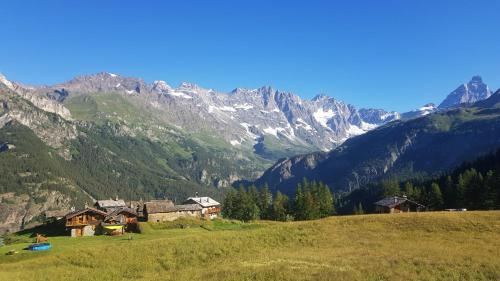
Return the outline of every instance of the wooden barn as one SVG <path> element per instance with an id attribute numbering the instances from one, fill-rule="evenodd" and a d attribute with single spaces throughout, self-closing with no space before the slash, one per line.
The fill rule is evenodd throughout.
<path id="1" fill-rule="evenodd" d="M 425 210 L 425 206 L 416 202 L 410 200 L 405 196 L 401 197 L 397 196 L 393 196 L 391 197 L 387 197 L 375 203 L 375 213 L 393 213 L 416 212 Z"/>
<path id="2" fill-rule="evenodd" d="M 212 219 L 216 218 L 220 216 L 221 210 L 221 204 L 213 199 L 209 197 L 189 197 L 185 202 L 184 200 L 184 204 L 195 204 L 199 205 L 202 209 L 202 217 Z"/>
<path id="3" fill-rule="evenodd" d="M 122 234 L 125 232 L 134 232 L 138 230 L 138 216 L 135 210 L 128 208 L 122 208 L 114 211 L 110 213 L 106 216 L 101 224 L 103 231 L 107 234 L 113 235 Z"/>
<path id="4" fill-rule="evenodd" d="M 66 228 L 70 230 L 72 237 L 89 236 L 93 236 L 97 232 L 99 227 L 101 223 L 107 215 L 107 213 L 103 211 L 97 209 L 91 208 L 85 208 L 85 209 L 77 211 L 67 214 L 65 218 L 66 222 L 65 224 Z"/>
<path id="5" fill-rule="evenodd" d="M 202 209 L 199 205 L 195 204 L 175 205 L 172 201 L 168 200 L 153 200 L 153 201 L 145 203 L 144 208 L 144 212 L 147 218 L 147 222 L 158 222 L 173 221 L 179 218 L 184 217 L 202 217 Z"/>

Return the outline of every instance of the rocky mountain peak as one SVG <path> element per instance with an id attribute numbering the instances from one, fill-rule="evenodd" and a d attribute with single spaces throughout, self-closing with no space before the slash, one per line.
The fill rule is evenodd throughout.
<path id="1" fill-rule="evenodd" d="M 189 82 L 184 81 L 179 85 L 179 89 L 184 90 L 197 90 L 201 88 L 197 85 L 197 84 Z"/>
<path id="2" fill-rule="evenodd" d="M 4 75 L 0 73 L 0 83 L 1 83 L 8 87 L 9 89 L 14 90 L 14 86 L 12 82 L 7 79 Z"/>
<path id="3" fill-rule="evenodd" d="M 468 83 L 483 83 L 482 77 L 478 75 L 476 75 L 472 77 L 470 82 Z"/>
<path id="4" fill-rule="evenodd" d="M 162 91 L 168 91 L 172 89 L 173 88 L 164 81 L 162 80 L 157 80 L 153 82 L 153 90 Z"/>
<path id="5" fill-rule="evenodd" d="M 470 81 L 466 84 L 461 84 L 458 88 L 448 95 L 444 101 L 437 107 L 440 109 L 445 109 L 460 105 L 461 104 L 470 104 L 482 100 L 487 99 L 492 94 L 487 85 L 483 82 L 482 78 L 478 75 L 472 77 Z"/>
<path id="6" fill-rule="evenodd" d="M 315 101 L 322 101 L 330 99 L 334 99 L 333 98 L 325 94 L 319 94 L 315 96 L 310 100 Z"/>

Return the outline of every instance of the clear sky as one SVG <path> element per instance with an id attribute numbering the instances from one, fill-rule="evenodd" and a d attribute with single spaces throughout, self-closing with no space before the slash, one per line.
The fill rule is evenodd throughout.
<path id="1" fill-rule="evenodd" d="M 267 85 L 296 93 L 304 98 L 310 98 L 321 92 L 360 107 L 375 107 L 401 111 L 409 110 L 430 102 L 438 103 L 451 91 L 478 73 L 492 89 L 500 88 L 500 1 L 490 0 L 368 1 L 239 1 L 235 0 L 165 1 L 86 0 L 82 1 L 0 1 L 0 72 L 12 80 L 32 84 L 50 84 L 67 80 L 77 75 L 105 71 L 142 78 L 147 81 L 164 80 L 174 86 L 185 80 L 221 91 L 229 91 L 237 87 L 253 88 Z"/>

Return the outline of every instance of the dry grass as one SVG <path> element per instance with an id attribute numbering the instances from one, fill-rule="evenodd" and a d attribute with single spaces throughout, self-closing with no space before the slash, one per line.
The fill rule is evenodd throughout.
<path id="1" fill-rule="evenodd" d="M 288 223 L 258 222 L 259 227 L 224 227 L 157 230 L 150 228 L 147 234 L 136 235 L 130 241 L 123 237 L 91 237 L 79 239 L 60 237 L 52 239 L 54 248 L 51 252 L 39 253 L 24 252 L 14 256 L 2 255 L 13 247 L 22 248 L 22 244 L 0 248 L 0 280 L 325 280 L 500 280 L 500 211 L 486 212 L 444 213 L 429 213 L 394 215 L 374 215 L 335 217 L 316 221 Z"/>

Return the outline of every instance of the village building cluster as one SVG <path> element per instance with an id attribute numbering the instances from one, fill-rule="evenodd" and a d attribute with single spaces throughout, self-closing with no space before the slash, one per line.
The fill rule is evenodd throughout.
<path id="1" fill-rule="evenodd" d="M 167 199 L 161 200 L 152 200 L 147 202 L 139 201 L 134 201 L 126 202 L 121 199 L 98 200 L 92 207 L 87 206 L 81 210 L 69 212 L 53 211 L 46 212 L 46 216 L 48 220 L 63 220 L 66 228 L 70 233 L 72 237 L 88 236 L 92 236 L 98 233 L 113 235 L 120 235 L 126 232 L 134 232 L 138 230 L 138 221 L 157 222 L 162 222 L 173 221 L 179 218 L 186 217 L 213 219 L 221 215 L 221 204 L 210 197 L 189 197 L 182 204 L 177 205 L 172 201 Z"/>

